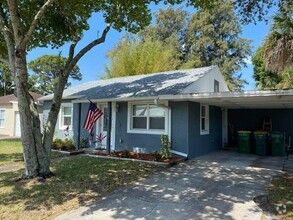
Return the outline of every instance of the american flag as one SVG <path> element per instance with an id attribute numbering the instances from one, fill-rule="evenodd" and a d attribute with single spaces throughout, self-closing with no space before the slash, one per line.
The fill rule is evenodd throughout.
<path id="1" fill-rule="evenodd" d="M 95 135 L 93 133 L 93 128 L 95 123 L 103 114 L 103 112 L 98 108 L 97 107 L 93 102 L 91 102 L 87 113 L 83 128 L 85 128 L 90 134 L 91 136 Z"/>

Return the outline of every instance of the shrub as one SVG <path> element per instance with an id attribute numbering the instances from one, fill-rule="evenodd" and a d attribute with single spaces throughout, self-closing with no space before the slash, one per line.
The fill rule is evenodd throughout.
<path id="1" fill-rule="evenodd" d="M 171 142 L 170 144 L 168 135 L 161 135 L 161 144 L 162 144 L 160 153 L 162 157 L 162 158 L 166 159 L 170 157 L 169 156 L 171 155 Z"/>
<path id="2" fill-rule="evenodd" d="M 161 154 L 157 151 L 153 151 L 151 154 L 152 157 L 154 161 L 158 161 L 162 158 Z"/>
<path id="3" fill-rule="evenodd" d="M 62 146 L 63 146 L 63 142 L 62 139 L 58 138 L 55 138 L 52 142 L 52 149 L 61 150 Z"/>
<path id="4" fill-rule="evenodd" d="M 121 157 L 126 158 L 130 158 L 130 152 L 127 150 L 125 150 L 121 152 Z"/>
<path id="5" fill-rule="evenodd" d="M 66 138 L 65 138 L 63 142 L 63 144 L 64 150 L 68 150 L 66 151 L 70 150 L 74 150 L 75 148 L 75 143 L 72 139 Z"/>
<path id="6" fill-rule="evenodd" d="M 89 143 L 88 138 L 82 138 L 80 142 L 81 148 L 87 148 Z"/>
<path id="7" fill-rule="evenodd" d="M 75 148 L 75 144 L 73 140 L 68 138 L 66 138 L 63 140 L 59 138 L 57 138 L 53 140 L 52 145 L 52 149 L 61 150 L 69 151 L 70 150 L 74 150 Z"/>

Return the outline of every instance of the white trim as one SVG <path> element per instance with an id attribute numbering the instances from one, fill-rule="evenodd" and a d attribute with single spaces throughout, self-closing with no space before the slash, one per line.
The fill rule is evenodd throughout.
<path id="1" fill-rule="evenodd" d="M 169 136 L 170 129 L 169 113 L 168 102 L 164 101 L 163 104 L 164 104 L 166 108 L 163 108 L 160 103 L 160 105 L 157 105 L 159 107 L 164 109 L 165 111 L 166 116 L 165 117 L 165 121 L 164 130 L 146 129 L 133 129 L 131 128 L 132 120 L 131 121 L 132 115 L 132 106 L 135 105 L 155 105 L 153 102 L 147 101 L 139 101 L 137 102 L 128 102 L 127 122 L 127 133 L 146 134 L 153 134 L 160 135 L 164 134 Z M 148 123 L 149 123 L 147 120 L 147 127 L 149 126 Z M 149 115 L 146 117 L 149 118 Z"/>
<path id="2" fill-rule="evenodd" d="M 227 91 L 216 93 L 212 92 L 194 93 L 187 94 L 167 95 L 150 96 L 142 97 L 129 97 L 119 98 L 99 99 L 94 99 L 91 101 L 96 102 L 121 101 L 135 101 L 152 100 L 156 99 L 165 100 L 179 100 L 200 99 L 212 99 L 216 98 L 245 97 L 258 97 L 279 96 L 293 96 L 293 89 L 290 89 L 286 90 L 260 90 L 242 91 L 238 92 L 235 91 L 231 92 Z M 87 100 L 80 100 L 76 99 L 78 100 L 73 100 L 72 103 L 86 103 L 89 101 Z"/>
<path id="3" fill-rule="evenodd" d="M 115 149 L 115 143 L 116 127 L 116 102 L 112 102 L 112 116 L 111 127 L 112 125 L 111 132 L 111 150 L 114 151 Z"/>
<path id="4" fill-rule="evenodd" d="M 209 112 L 209 105 L 204 104 L 200 104 L 200 135 L 205 135 L 209 134 L 209 128 L 210 126 L 209 127 L 210 122 L 208 121 L 210 121 Z M 205 107 L 205 130 L 202 130 L 202 107 Z"/>
<path id="5" fill-rule="evenodd" d="M 189 156 L 188 155 L 188 154 L 177 151 L 173 150 L 171 150 L 171 153 L 175 154 L 185 157 Z"/>
<path id="6" fill-rule="evenodd" d="M 171 114 L 171 108 L 169 106 L 169 101 L 167 101 L 168 109 L 168 117 L 169 115 L 168 120 L 168 135 L 170 143 L 171 141 L 171 133 L 172 135 L 171 128 L 171 122 L 172 124 L 171 119 L 172 121 Z"/>
<path id="7" fill-rule="evenodd" d="M 0 111 L 4 111 L 4 115 L 3 122 L 4 120 L 3 126 L 0 126 L 0 128 L 5 128 L 6 118 L 5 117 L 6 113 L 6 109 L 4 108 L 0 108 Z"/>
<path id="8" fill-rule="evenodd" d="M 15 118 L 14 127 L 14 136 L 19 137 L 21 136 L 21 130 L 20 119 L 20 115 L 19 111 L 15 111 L 14 114 L 14 120 Z M 19 131 L 17 131 L 17 127 L 19 126 Z M 17 119 L 17 114 L 18 116 L 18 122 Z"/>
<path id="9" fill-rule="evenodd" d="M 111 129 L 111 140 L 110 147 L 113 152 L 115 149 L 115 144 L 116 126 L 116 102 L 112 102 L 112 112 Z M 107 130 L 105 131 L 103 130 L 104 120 L 104 115 L 102 115 L 96 122 L 96 135 L 98 135 L 102 132 L 107 134 L 105 135 L 108 135 L 108 131 Z M 104 103 L 106 102 L 102 103 L 96 103 L 97 107 L 100 109 L 104 112 L 104 108 L 108 108 L 108 103 Z M 107 146 L 107 138 L 104 139 L 106 139 L 105 142 Z"/>
<path id="10" fill-rule="evenodd" d="M 59 130 L 63 130 L 66 129 L 66 126 L 63 126 L 62 123 L 62 111 L 64 107 L 71 107 L 71 123 L 69 127 L 69 130 L 72 130 L 73 124 L 73 103 L 62 103 L 60 107 L 59 114 L 59 118 L 58 116 L 59 122 Z"/>

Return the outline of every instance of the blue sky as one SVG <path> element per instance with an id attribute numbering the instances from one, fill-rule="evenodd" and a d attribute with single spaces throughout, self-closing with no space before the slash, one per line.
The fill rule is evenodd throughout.
<path id="1" fill-rule="evenodd" d="M 104 68 L 108 61 L 106 57 L 107 52 L 113 48 L 113 47 L 125 33 L 124 31 L 120 32 L 113 29 L 111 29 L 107 35 L 106 42 L 97 46 L 87 53 L 78 63 L 79 66 L 83 75 L 83 81 L 72 81 L 72 85 L 76 85 L 82 83 L 98 79 L 100 75 L 104 75 Z M 264 22 L 258 22 L 256 25 L 252 24 L 246 25 L 242 27 L 243 29 L 242 37 L 247 39 L 252 40 L 251 45 L 253 48 L 253 52 L 261 45 L 263 40 L 267 35 L 269 31 L 269 26 Z M 85 32 L 83 38 L 76 47 L 76 52 L 84 46 L 93 40 L 98 36 L 100 36 L 103 30 L 106 26 L 101 15 L 102 14 L 94 14 L 89 21 L 90 26 L 90 30 Z M 47 54 L 57 54 L 61 52 L 62 56 L 67 56 L 68 50 L 69 45 L 66 45 L 61 48 L 53 50 L 50 48 L 38 48 L 33 50 L 29 52 L 27 58 L 28 62 L 41 56 Z M 243 67 L 241 71 L 243 78 L 247 80 L 250 83 L 244 87 L 244 90 L 255 90 L 255 83 L 252 77 L 253 71 L 253 66 L 248 58 L 246 68 Z M 160 5 L 158 6 L 151 6 L 151 11 L 158 11 L 160 7 L 168 7 L 166 6 Z M 275 12 L 276 8 L 270 10 L 268 17 L 269 17 Z M 187 10 L 191 12 L 195 10 L 188 8 Z"/>

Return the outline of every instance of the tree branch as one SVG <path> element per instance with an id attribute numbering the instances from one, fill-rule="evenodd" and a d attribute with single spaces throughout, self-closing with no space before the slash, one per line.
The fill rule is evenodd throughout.
<path id="1" fill-rule="evenodd" d="M 19 45 L 21 41 L 22 37 L 22 28 L 19 14 L 18 9 L 17 1 L 15 0 L 7 0 L 8 7 L 10 15 L 11 21 L 11 23 L 13 30 L 15 42 L 16 45 Z"/>
<path id="2" fill-rule="evenodd" d="M 33 33 L 44 14 L 47 10 L 49 6 L 53 4 L 55 0 L 47 0 L 47 2 L 43 5 L 34 18 L 27 33 L 26 33 L 22 42 L 23 45 L 21 46 L 26 46 Z"/>
<path id="3" fill-rule="evenodd" d="M 69 51 L 69 53 L 66 65 L 64 66 L 67 66 L 72 60 L 74 56 L 75 48 L 77 44 L 80 40 L 80 37 L 77 37 L 72 43 L 70 46 Z"/>
<path id="4" fill-rule="evenodd" d="M 6 20 L 6 16 L 3 9 L 2 4 L 0 4 L 0 31 L 2 31 L 6 44 L 8 52 L 8 58 L 9 56 L 8 65 L 9 65 L 12 72 L 12 75 L 14 75 L 15 71 L 15 62 L 14 51 L 14 42 L 13 35 L 11 31 L 8 26 L 8 21 Z M 1 57 L 1 62 L 6 63 L 7 60 Z"/>
<path id="5" fill-rule="evenodd" d="M 73 59 L 70 63 L 69 65 L 74 67 L 81 57 L 83 56 L 94 47 L 99 44 L 104 42 L 106 38 L 107 34 L 110 29 L 111 26 L 109 25 L 108 24 L 106 28 L 105 28 L 101 37 L 93 41 L 86 46 L 81 50 L 79 52 Z"/>
<path id="6" fill-rule="evenodd" d="M 8 60 L 4 58 L 0 57 L 0 62 L 4 63 L 5 64 L 9 65 L 9 60 Z"/>

